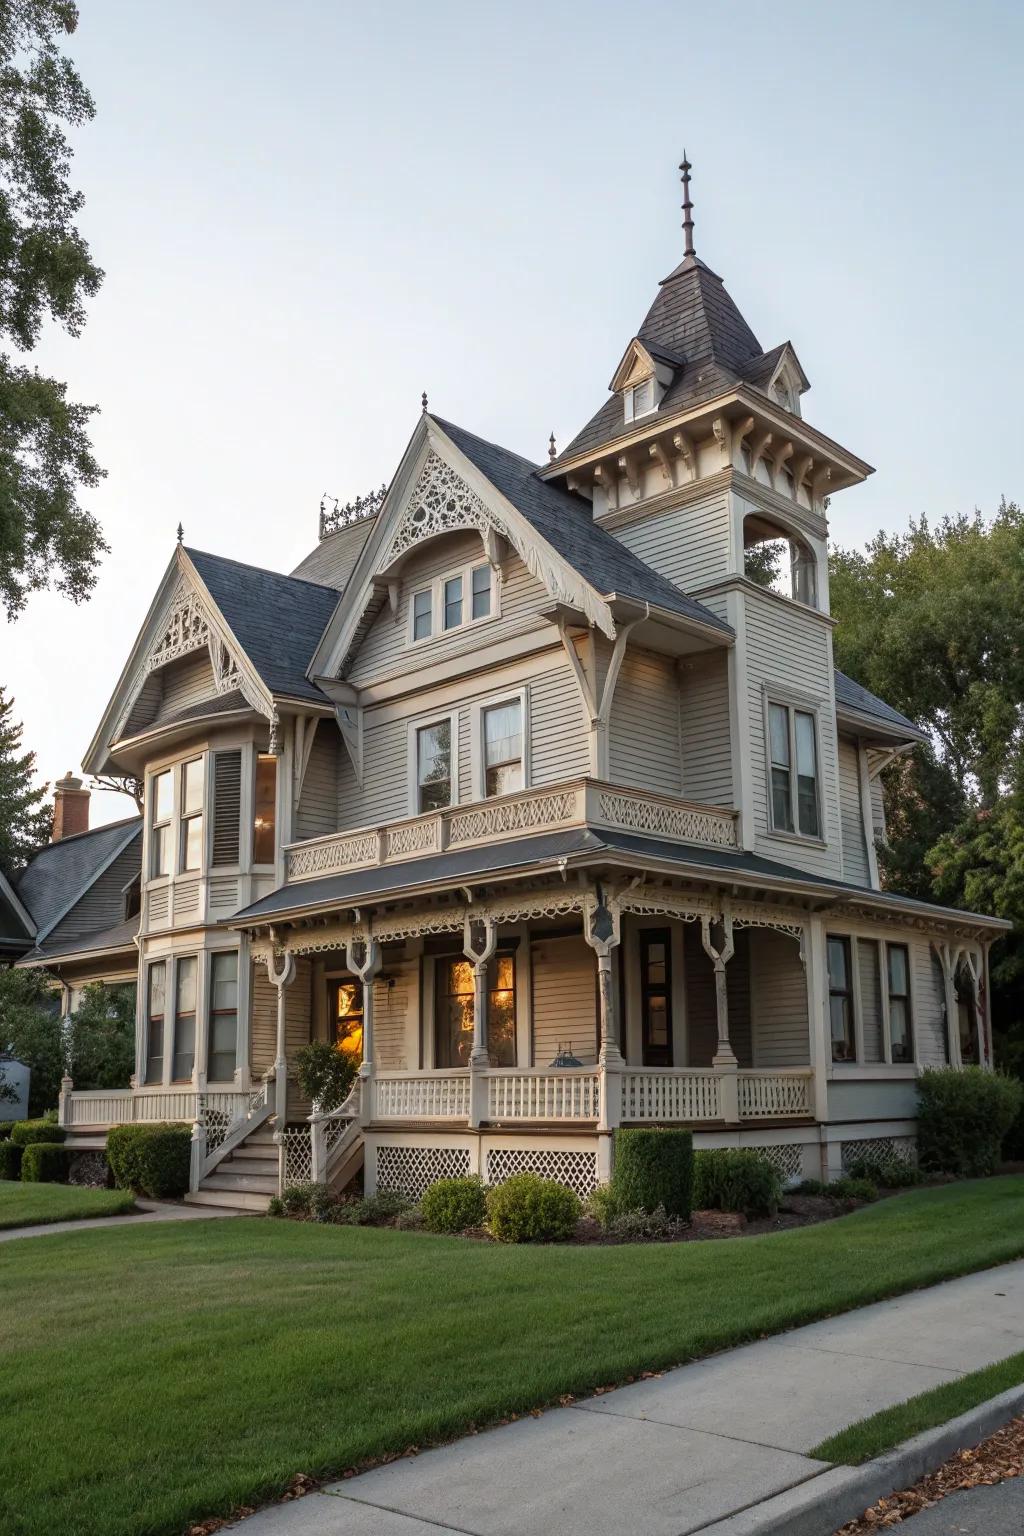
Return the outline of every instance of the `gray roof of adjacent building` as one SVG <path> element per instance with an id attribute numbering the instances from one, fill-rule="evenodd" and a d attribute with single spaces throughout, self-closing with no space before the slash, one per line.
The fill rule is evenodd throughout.
<path id="1" fill-rule="evenodd" d="M 134 816 L 61 839 L 44 847 L 22 873 L 15 884 L 17 894 L 37 925 L 36 945 L 43 944 L 48 934 L 72 912 L 102 875 L 136 839 L 141 839 L 142 816 Z M 141 868 L 141 841 L 138 850 Z"/>

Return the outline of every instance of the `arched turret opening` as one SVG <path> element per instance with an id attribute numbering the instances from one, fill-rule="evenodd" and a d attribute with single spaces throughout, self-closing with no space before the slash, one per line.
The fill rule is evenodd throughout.
<path id="1" fill-rule="evenodd" d="M 810 544 L 793 531 L 759 513 L 747 515 L 743 523 L 744 574 L 755 583 L 790 599 L 819 609 L 821 587 L 818 570 L 818 559 Z"/>

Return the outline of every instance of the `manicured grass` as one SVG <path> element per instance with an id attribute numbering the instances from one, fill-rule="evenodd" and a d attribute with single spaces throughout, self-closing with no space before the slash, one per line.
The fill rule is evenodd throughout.
<path id="1" fill-rule="evenodd" d="M 45 1536 L 74 1529 L 95 1536 L 178 1536 L 190 1521 L 272 1497 L 297 1473 L 332 1474 L 376 1455 L 455 1436 L 469 1427 L 660 1367 L 1024 1254 L 1024 1177 L 1003 1178 L 910 1192 L 830 1223 L 743 1241 L 672 1245 L 514 1248 L 420 1234 L 251 1219 L 125 1227 L 0 1246 L 0 1429 L 4 1472 L 0 1527 L 5 1536 Z"/>
<path id="2" fill-rule="evenodd" d="M 0 1181 L 0 1229 L 119 1214 L 132 1209 L 135 1200 L 131 1192 L 51 1184 Z"/>
<path id="3" fill-rule="evenodd" d="M 972 1408 L 1024 1382 L 1024 1353 L 1018 1353 L 1006 1359 L 916 1396 L 852 1425 L 821 1443 L 807 1454 L 825 1461 L 855 1465 L 876 1457 L 920 1433 L 949 1421 Z"/>

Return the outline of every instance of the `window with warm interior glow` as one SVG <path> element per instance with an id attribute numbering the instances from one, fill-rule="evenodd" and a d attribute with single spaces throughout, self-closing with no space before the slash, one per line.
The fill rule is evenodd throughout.
<path id="1" fill-rule="evenodd" d="M 640 933 L 640 968 L 643 1065 L 655 1067 L 673 1066 L 671 984 L 671 936 L 669 928 L 659 929 L 643 929 Z"/>
<path id="2" fill-rule="evenodd" d="M 435 963 L 435 1061 L 438 1068 L 453 1068 L 467 1066 L 473 1044 L 474 988 L 473 963 L 464 957 L 439 957 Z M 492 1063 L 497 1066 L 514 1066 L 516 1062 L 515 1035 L 516 1004 L 514 952 L 498 952 L 488 964 L 486 1040 Z"/>
<path id="3" fill-rule="evenodd" d="M 257 756 L 255 778 L 252 858 L 254 864 L 274 864 L 275 857 L 277 759 L 264 753 Z"/>
<path id="4" fill-rule="evenodd" d="M 356 978 L 345 978 L 332 982 L 331 987 L 331 1023 L 333 1043 L 340 1052 L 358 1064 L 363 1060 L 363 1024 L 364 1012 L 362 983 Z"/>

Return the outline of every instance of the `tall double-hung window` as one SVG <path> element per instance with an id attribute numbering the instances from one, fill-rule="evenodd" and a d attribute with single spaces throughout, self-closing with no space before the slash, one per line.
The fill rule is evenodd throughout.
<path id="1" fill-rule="evenodd" d="M 774 702 L 768 702 L 768 732 L 771 826 L 773 831 L 820 838 L 821 832 L 818 758 L 816 722 L 813 712 Z"/>
<path id="2" fill-rule="evenodd" d="M 524 787 L 523 736 L 523 712 L 522 699 L 518 697 L 483 708 L 481 713 L 484 792 L 487 798 L 515 792 Z"/>
<path id="3" fill-rule="evenodd" d="M 453 763 L 452 720 L 446 717 L 417 729 L 415 736 L 416 809 L 419 813 L 446 808 L 452 803 L 452 771 Z"/>
<path id="4" fill-rule="evenodd" d="M 168 770 L 154 776 L 151 782 L 151 795 L 152 803 L 150 833 L 150 874 L 153 878 L 171 874 L 172 837 L 173 779 L 172 771 Z"/>
<path id="5" fill-rule="evenodd" d="M 183 871 L 199 871 L 202 861 L 203 829 L 203 799 L 204 759 L 196 758 L 181 764 L 180 815 L 181 828 L 180 837 L 180 857 L 179 868 Z"/>

